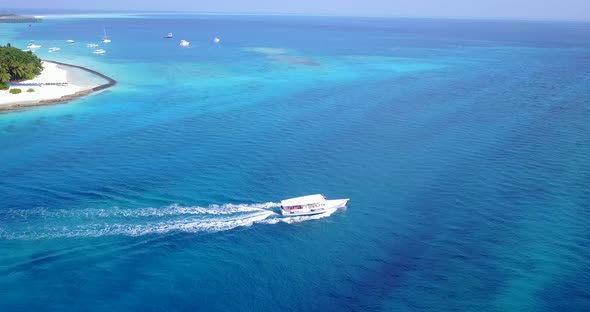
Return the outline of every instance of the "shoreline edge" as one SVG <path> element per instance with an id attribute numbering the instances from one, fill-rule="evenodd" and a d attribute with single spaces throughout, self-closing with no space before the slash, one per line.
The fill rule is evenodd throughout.
<path id="1" fill-rule="evenodd" d="M 0 105 L 0 112 L 5 111 L 17 110 L 17 109 L 33 107 L 40 106 L 46 106 L 56 104 L 62 104 L 93 93 L 99 91 L 109 88 L 117 84 L 117 81 L 108 76 L 96 71 L 82 66 L 69 64 L 60 62 L 47 60 L 42 60 L 45 62 L 53 63 L 61 66 L 75 68 L 82 70 L 100 77 L 107 81 L 107 83 L 88 89 L 82 90 L 72 94 L 62 96 L 58 98 L 52 99 L 40 100 L 35 102 L 25 103 L 16 103 L 4 105 Z"/>

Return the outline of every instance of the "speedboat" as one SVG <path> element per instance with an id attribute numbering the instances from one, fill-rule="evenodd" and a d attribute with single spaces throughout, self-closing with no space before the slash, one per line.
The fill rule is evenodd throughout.
<path id="1" fill-rule="evenodd" d="M 66 43 L 71 44 L 75 42 L 76 41 L 69 39 L 71 40 L 66 40 Z"/>
<path id="2" fill-rule="evenodd" d="M 50 53 L 55 52 L 60 50 L 60 48 L 56 47 L 52 47 L 48 49 L 49 54 Z"/>
<path id="3" fill-rule="evenodd" d="M 162 38 L 173 38 L 173 34 L 172 33 L 168 33 L 167 35 Z"/>
<path id="4" fill-rule="evenodd" d="M 27 46 L 28 49 L 34 49 L 41 48 L 41 45 L 37 45 L 33 43 L 29 43 Z"/>
<path id="5" fill-rule="evenodd" d="M 191 43 L 185 40 L 181 40 L 179 45 L 182 47 L 188 47 L 190 44 Z"/>
<path id="6" fill-rule="evenodd" d="M 85 47 L 89 48 L 93 48 L 98 47 L 98 44 L 90 43 L 85 45 L 87 46 Z"/>
<path id="7" fill-rule="evenodd" d="M 215 43 L 219 43 L 220 42 L 220 38 L 216 37 L 213 39 L 214 44 Z"/>
<path id="8" fill-rule="evenodd" d="M 94 50 L 93 53 L 94 54 L 105 54 L 106 52 L 106 50 L 102 49 L 96 49 L 98 50 Z"/>
<path id="9" fill-rule="evenodd" d="M 293 216 L 314 215 L 333 211 L 346 205 L 349 199 L 341 199 L 327 200 L 322 194 L 316 194 L 288 199 L 281 201 L 281 212 L 283 216 Z"/>

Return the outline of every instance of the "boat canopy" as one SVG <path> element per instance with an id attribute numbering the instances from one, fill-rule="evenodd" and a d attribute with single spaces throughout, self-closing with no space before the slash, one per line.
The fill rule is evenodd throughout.
<path id="1" fill-rule="evenodd" d="M 296 206 L 300 206 L 325 202 L 325 198 L 323 195 L 319 194 L 314 194 L 316 195 L 310 195 L 299 197 L 283 200 L 281 201 L 281 205 L 284 207 Z"/>

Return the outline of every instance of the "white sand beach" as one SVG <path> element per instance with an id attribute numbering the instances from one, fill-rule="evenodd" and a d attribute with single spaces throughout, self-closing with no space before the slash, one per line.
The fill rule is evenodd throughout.
<path id="1" fill-rule="evenodd" d="M 13 85 L 10 89 L 19 88 L 22 92 L 18 94 L 11 94 L 8 89 L 0 91 L 0 110 L 21 107 L 51 104 L 61 102 L 83 95 L 89 94 L 93 88 L 109 83 L 106 79 L 100 77 L 86 72 L 82 69 L 48 61 L 43 61 L 43 65 L 44 69 L 40 75 L 31 80 L 18 82 L 24 84 L 42 84 L 40 85 L 25 85 L 19 86 Z M 64 85 L 47 85 L 53 83 L 68 83 Z M 33 88 L 34 92 L 28 92 L 26 91 Z"/>

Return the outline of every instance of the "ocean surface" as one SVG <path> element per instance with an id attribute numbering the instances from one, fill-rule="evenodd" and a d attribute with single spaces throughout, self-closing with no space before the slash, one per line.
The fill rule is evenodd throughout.
<path id="1" fill-rule="evenodd" d="M 118 86 L 69 103 L 0 113 L 0 311 L 586 311 L 590 308 L 590 23 L 270 16 L 159 15 L 111 15 L 105 16 L 62 16 L 31 25 L 0 24 L 0 41 L 24 48 L 30 39 L 43 46 L 37 53 L 41 58 L 90 67 L 118 80 Z M 351 198 L 347 207 L 327 216 L 280 218 L 277 204 L 282 199 L 316 193 L 332 198 Z M 104 27 L 112 43 L 103 45 L 106 55 L 93 55 L 86 44 L 100 41 Z M 192 42 L 188 48 L 178 47 L 180 38 Z M 46 49 L 55 46 L 62 50 L 51 54 Z M 175 39 L 161 38 L 170 31 Z"/>

